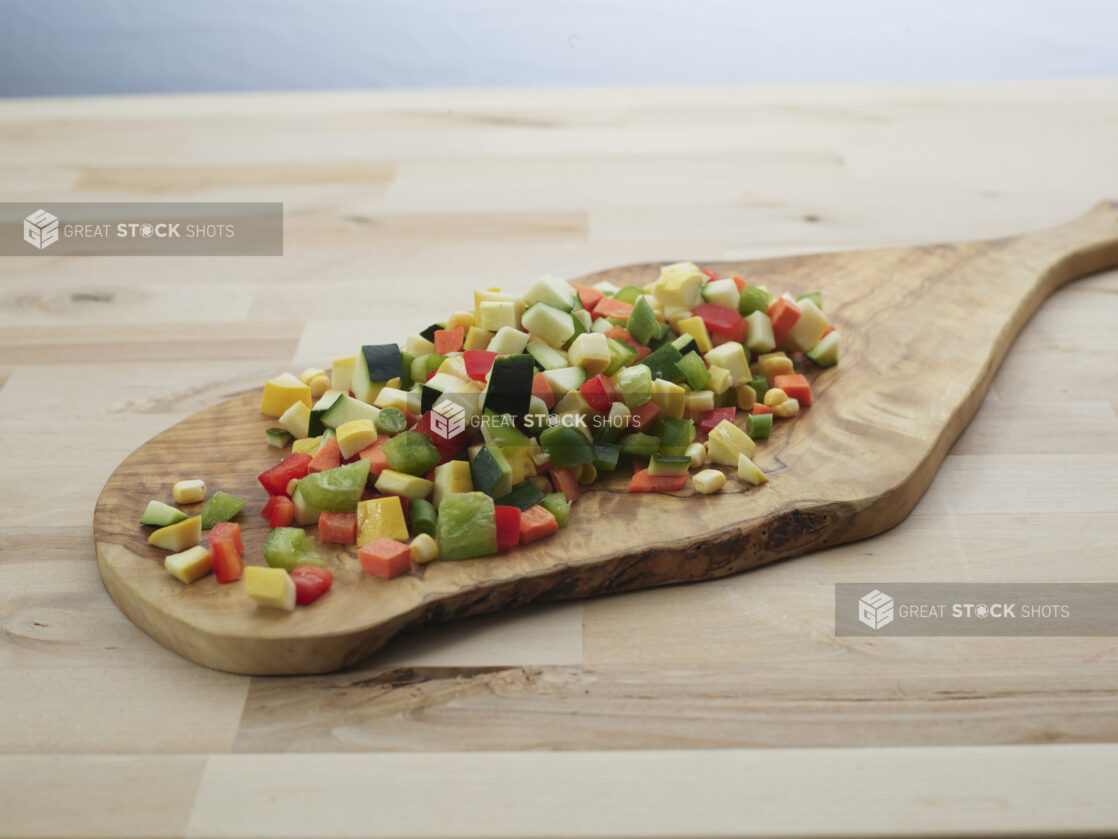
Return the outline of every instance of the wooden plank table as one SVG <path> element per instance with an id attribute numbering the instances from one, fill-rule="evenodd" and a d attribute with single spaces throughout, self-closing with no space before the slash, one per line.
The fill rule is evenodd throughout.
<path id="1" fill-rule="evenodd" d="M 520 610 L 426 630 L 345 673 L 313 678 L 245 678 L 202 669 L 155 644 L 117 612 L 98 580 L 89 524 L 99 488 L 116 464 L 151 434 L 278 371 L 325 363 L 366 340 L 428 322 L 479 285 L 521 286 L 543 271 L 568 276 L 635 260 L 720 259 L 996 236 L 1061 222 L 1118 193 L 1118 82 L 1012 84 L 242 95 L 0 101 L 0 179 L 4 201 L 272 200 L 286 204 L 286 244 L 283 258 L 0 258 L 0 430 L 6 465 L 0 508 L 0 836 L 225 836 L 278 835 L 661 836 L 1086 832 L 1117 828 L 1118 640 L 1111 638 L 835 638 L 832 592 L 837 581 L 1118 581 L 1118 273 L 1100 274 L 1058 291 L 1020 335 L 979 412 L 911 517 L 888 534 L 724 580 Z"/>

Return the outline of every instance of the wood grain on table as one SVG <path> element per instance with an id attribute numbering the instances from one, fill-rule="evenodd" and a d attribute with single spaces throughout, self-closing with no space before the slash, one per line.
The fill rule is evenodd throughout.
<path id="1" fill-rule="evenodd" d="M 666 835 L 1023 831 L 1079 832 L 1118 826 L 1109 784 L 1118 768 L 1118 641 L 1110 638 L 835 638 L 832 588 L 836 581 L 1118 581 L 1118 273 L 1100 274 L 1057 291 L 1019 336 L 981 408 L 911 516 L 888 534 L 718 581 L 527 609 L 424 630 L 351 670 L 331 676 L 283 679 L 237 677 L 200 668 L 154 643 L 118 612 L 98 580 L 89 521 L 99 488 L 118 462 L 144 440 L 181 418 L 284 370 L 324 363 L 372 337 L 429 322 L 476 286 L 522 286 L 542 271 L 571 276 L 621 263 L 688 258 L 712 260 L 1006 235 L 1063 221 L 1118 193 L 1118 82 L 200 96 L 0 102 L 0 181 L 3 201 L 281 200 L 286 206 L 284 258 L 0 258 L 0 432 L 7 460 L 0 505 L 0 835 L 242 835 L 307 832 L 294 783 L 309 783 L 338 803 L 332 834 Z M 58 806 L 58 786 L 75 791 Z M 364 312 L 349 303 L 377 298 Z"/>

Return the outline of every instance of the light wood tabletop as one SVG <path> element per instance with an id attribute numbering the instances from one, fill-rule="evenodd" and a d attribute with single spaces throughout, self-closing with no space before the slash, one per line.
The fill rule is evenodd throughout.
<path id="1" fill-rule="evenodd" d="M 99 489 L 120 460 L 156 432 L 275 373 L 320 365 L 386 333 L 401 338 L 486 285 L 521 287 L 544 271 L 567 277 L 623 263 L 688 258 L 712 260 L 1003 236 L 1067 221 L 1118 192 L 1118 81 L 952 85 L 604 89 L 180 96 L 0 101 L 0 201 L 283 201 L 286 240 L 283 257 L 0 257 L 0 430 L 5 462 L 0 511 L 0 836 L 654 836 L 1080 833 L 1118 830 L 1118 638 L 841 638 L 834 635 L 834 583 L 869 581 L 1118 581 L 1118 272 L 1095 275 L 1058 290 L 1021 333 L 979 411 L 910 518 L 886 534 L 725 579 L 524 609 L 425 629 L 341 674 L 255 679 L 206 670 L 166 650 L 132 625 L 111 602 L 98 577 L 90 523 Z"/>

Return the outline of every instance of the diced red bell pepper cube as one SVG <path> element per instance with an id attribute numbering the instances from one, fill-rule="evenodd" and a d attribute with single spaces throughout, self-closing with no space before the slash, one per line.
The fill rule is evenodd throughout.
<path id="1" fill-rule="evenodd" d="M 703 321 L 709 333 L 723 335 L 736 341 L 742 341 L 746 337 L 747 329 L 747 324 L 744 318 L 735 311 L 727 307 L 709 303 L 700 303 L 693 308 L 693 315 L 700 317 Z"/>
<path id="2" fill-rule="evenodd" d="M 545 508 L 538 504 L 530 507 L 521 514 L 519 524 L 519 536 L 521 544 L 528 544 L 550 535 L 558 531 L 558 523 L 553 514 Z"/>
<path id="3" fill-rule="evenodd" d="M 383 450 L 384 443 L 389 439 L 388 435 L 378 435 L 377 440 L 357 454 L 360 459 L 368 460 L 370 464 L 370 475 L 378 476 L 388 467 L 387 458 Z"/>
<path id="4" fill-rule="evenodd" d="M 503 551 L 516 546 L 520 543 L 521 527 L 521 511 L 518 507 L 501 505 L 494 507 L 495 513 L 498 551 Z"/>
<path id="5" fill-rule="evenodd" d="M 782 390 L 790 397 L 796 399 L 803 408 L 812 405 L 812 396 L 810 384 L 802 374 L 782 374 L 774 377 L 774 386 Z"/>
<path id="6" fill-rule="evenodd" d="M 549 410 L 554 407 L 555 401 L 555 395 L 550 385 L 541 373 L 536 373 L 533 378 L 532 385 L 532 395 L 541 399 L 545 404 Z"/>
<path id="7" fill-rule="evenodd" d="M 243 555 L 244 549 L 240 524 L 235 522 L 219 522 L 210 530 L 208 538 L 211 545 L 215 542 L 228 541 L 234 545 L 238 555 Z"/>
<path id="8" fill-rule="evenodd" d="M 612 380 L 603 374 L 598 374 L 593 378 L 586 381 L 579 388 L 581 394 L 592 409 L 600 413 L 608 413 L 612 402 L 616 401 L 617 397 Z"/>
<path id="9" fill-rule="evenodd" d="M 594 318 L 616 318 L 623 319 L 627 318 L 632 311 L 634 305 L 612 298 L 603 296 L 596 304 L 592 313 Z"/>
<path id="10" fill-rule="evenodd" d="M 753 415 L 768 414 L 772 414 L 773 412 L 772 408 L 761 403 L 756 403 L 753 407 L 751 412 Z"/>
<path id="11" fill-rule="evenodd" d="M 702 268 L 701 271 L 706 277 L 705 282 L 721 279 L 721 277 L 714 269 L 708 268 Z"/>
<path id="12" fill-rule="evenodd" d="M 275 507 L 278 498 L 287 496 L 279 496 L 271 495 L 261 511 L 262 518 L 269 519 Z"/>
<path id="13" fill-rule="evenodd" d="M 332 438 L 325 443 L 321 445 L 318 452 L 312 459 L 309 465 L 309 473 L 315 473 L 325 471 L 335 468 L 341 465 L 341 453 L 336 438 Z"/>
<path id="14" fill-rule="evenodd" d="M 329 570 L 321 566 L 303 565 L 297 565 L 289 572 L 296 589 L 296 602 L 301 605 L 309 605 L 321 597 L 332 586 L 333 576 Z"/>
<path id="15" fill-rule="evenodd" d="M 468 376 L 474 380 L 484 382 L 492 367 L 498 353 L 485 350 L 469 350 L 464 352 L 462 356 Z"/>
<path id="16" fill-rule="evenodd" d="M 318 522 L 318 533 L 320 541 L 325 543 L 352 544 L 356 543 L 357 527 L 357 517 L 355 512 L 333 511 L 325 511 L 320 514 Z"/>
<path id="17" fill-rule="evenodd" d="M 629 484 L 629 492 L 668 492 L 680 490 L 685 484 L 687 475 L 669 476 L 652 476 L 646 468 L 635 473 Z"/>
<path id="18" fill-rule="evenodd" d="M 426 380 L 428 381 L 432 379 L 438 372 L 437 368 L 428 371 L 426 375 Z"/>
<path id="19" fill-rule="evenodd" d="M 410 570 L 412 564 L 411 549 L 407 544 L 387 538 L 378 538 L 361 547 L 357 553 L 363 572 L 386 579 L 390 579 Z"/>
<path id="20" fill-rule="evenodd" d="M 651 399 L 631 409 L 631 415 L 629 423 L 629 427 L 637 432 L 649 434 L 658 422 L 661 414 L 661 407 Z"/>
<path id="21" fill-rule="evenodd" d="M 604 297 L 603 293 L 599 290 L 588 286 L 580 285 L 573 286 L 578 294 L 582 308 L 590 312 L 592 312 L 597 303 Z"/>
<path id="22" fill-rule="evenodd" d="M 563 492 L 567 498 L 569 502 L 573 503 L 578 499 L 581 493 L 581 488 L 578 482 L 578 475 L 573 468 L 551 469 L 551 477 L 557 491 Z"/>
<path id="23" fill-rule="evenodd" d="M 434 339 L 435 353 L 442 355 L 462 350 L 464 338 L 464 327 L 459 326 L 452 329 L 439 329 L 434 332 Z"/>
<path id="24" fill-rule="evenodd" d="M 747 284 L 742 277 L 734 275 L 732 278 L 738 290 L 739 294 L 743 291 Z"/>
<path id="25" fill-rule="evenodd" d="M 721 421 L 726 420 L 733 422 L 736 414 L 736 408 L 730 406 L 726 407 L 715 408 L 704 413 L 701 418 L 699 424 L 699 429 L 708 433 L 714 429 Z"/>
<path id="26" fill-rule="evenodd" d="M 312 457 L 304 453 L 294 453 L 278 464 L 258 476 L 258 480 L 271 496 L 286 495 L 286 488 L 291 479 L 301 479 L 307 475 Z"/>
<path id="27" fill-rule="evenodd" d="M 215 542 L 211 541 L 212 562 L 215 576 L 219 583 L 228 583 L 242 579 L 244 566 L 241 556 L 237 551 L 235 544 L 231 541 L 221 541 Z"/>
<path id="28" fill-rule="evenodd" d="M 779 344 L 801 317 L 799 306 L 783 297 L 779 297 L 771 304 L 768 310 L 768 314 L 772 324 L 773 334 L 775 342 Z"/>
<path id="29" fill-rule="evenodd" d="M 275 496 L 275 504 L 269 517 L 269 528 L 285 527 L 290 525 L 294 519 L 294 515 L 295 511 L 294 504 L 290 498 L 286 496 Z"/>

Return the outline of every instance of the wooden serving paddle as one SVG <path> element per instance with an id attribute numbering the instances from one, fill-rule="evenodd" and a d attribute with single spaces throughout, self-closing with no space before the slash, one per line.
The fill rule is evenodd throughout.
<path id="1" fill-rule="evenodd" d="M 792 422 L 777 422 L 771 439 L 758 447 L 756 461 L 771 479 L 760 487 L 744 487 L 733 478 L 714 496 L 626 493 L 629 470 L 585 491 L 566 528 L 553 537 L 493 558 L 429 564 L 388 582 L 362 573 L 353 548 L 321 546 L 336 583 L 318 603 L 289 613 L 257 608 L 237 584 L 219 585 L 212 575 L 187 587 L 162 570 L 163 552 L 148 546 L 138 520 L 149 498 L 165 498 L 172 480 L 193 476 L 250 501 L 241 518 L 248 561 L 259 563 L 267 526 L 258 513 L 266 497 L 254 477 L 277 461 L 277 451 L 264 443 L 263 429 L 275 422 L 259 414 L 259 390 L 252 390 L 202 411 L 147 441 L 117 468 L 100 494 L 93 523 L 100 574 L 111 597 L 131 620 L 166 647 L 211 668 L 245 674 L 301 674 L 330 672 L 362 660 L 403 629 L 543 601 L 725 576 L 797 554 L 877 534 L 902 521 L 923 494 L 949 448 L 974 413 L 1015 336 L 1047 295 L 1071 280 L 1118 264 L 1118 205 L 1109 201 L 1070 223 L 1032 234 L 989 241 L 788 257 L 737 263 L 701 263 L 783 292 L 821 291 L 827 313 L 843 335 L 840 366 L 812 373 L 815 403 Z M 658 265 L 644 264 L 605 270 L 577 281 L 643 285 L 658 277 Z"/>

